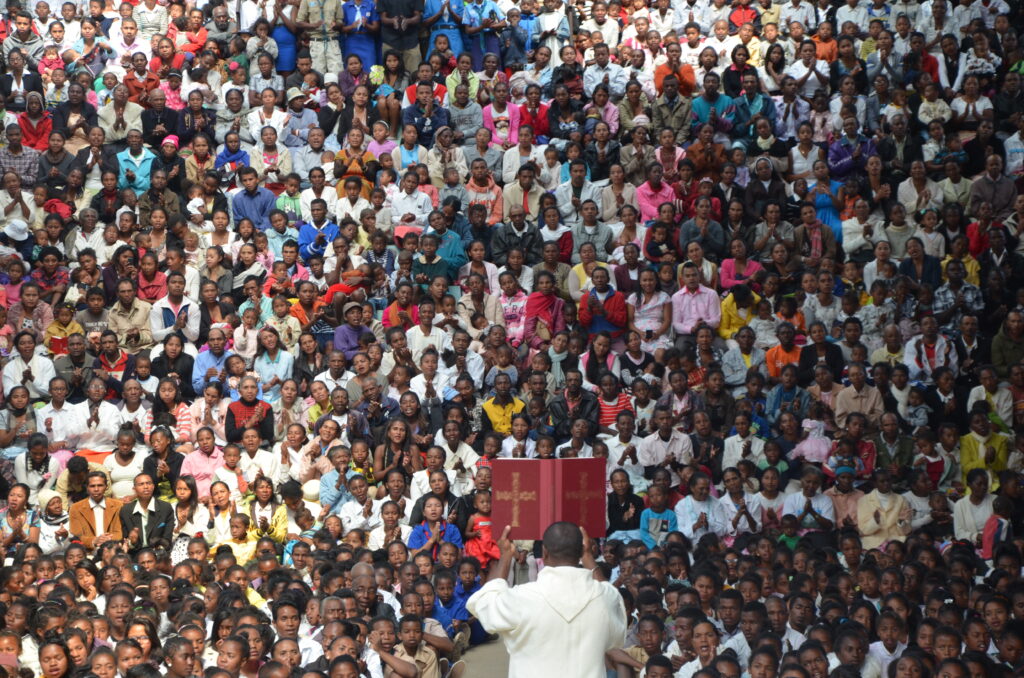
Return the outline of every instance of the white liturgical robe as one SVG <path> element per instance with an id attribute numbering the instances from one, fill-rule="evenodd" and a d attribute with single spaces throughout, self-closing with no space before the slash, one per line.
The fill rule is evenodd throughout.
<path id="1" fill-rule="evenodd" d="M 546 567 L 540 571 L 536 582 L 511 587 L 503 580 L 489 581 L 467 601 L 467 610 L 481 622 L 486 631 L 500 634 L 510 657 L 508 678 L 602 678 L 606 676 L 604 656 L 606 651 L 623 646 L 627 626 L 625 609 L 620 595 L 611 584 L 594 580 L 591 571 L 575 567 Z"/>

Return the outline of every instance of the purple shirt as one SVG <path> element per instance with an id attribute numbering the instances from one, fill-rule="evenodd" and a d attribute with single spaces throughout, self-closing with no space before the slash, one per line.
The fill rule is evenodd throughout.
<path id="1" fill-rule="evenodd" d="M 370 331 L 363 326 L 353 327 L 347 323 L 337 327 L 334 334 L 334 348 L 344 353 L 346 360 L 350 361 L 354 355 L 361 350 L 358 341 L 364 332 Z"/>

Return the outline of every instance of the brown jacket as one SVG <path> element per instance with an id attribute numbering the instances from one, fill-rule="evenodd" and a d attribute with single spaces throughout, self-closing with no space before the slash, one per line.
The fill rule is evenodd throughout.
<path id="1" fill-rule="evenodd" d="M 70 533 L 80 540 L 87 549 L 92 550 L 97 534 L 94 513 L 90 503 L 91 499 L 87 498 L 73 504 L 70 509 Z M 119 512 L 124 503 L 111 497 L 105 497 L 104 521 L 103 534 L 110 534 L 113 540 L 119 542 L 123 539 L 122 529 Z"/>

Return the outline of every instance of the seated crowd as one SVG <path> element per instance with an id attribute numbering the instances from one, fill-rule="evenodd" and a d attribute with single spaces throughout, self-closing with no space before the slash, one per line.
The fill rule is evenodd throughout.
<path id="1" fill-rule="evenodd" d="M 463 652 L 492 638 L 466 604 L 489 578 L 503 578 L 491 489 L 504 459 L 604 458 L 608 532 L 594 548 L 595 576 L 615 583 L 631 618 L 622 645 L 604 656 L 609 678 L 1013 678 L 1024 675 L 1024 103 L 1020 0 L 651 0 L 257 0 L 7 3 L 0 21 L 0 396 L 0 678 L 466 678 L 499 670 L 465 663 Z M 517 539 L 508 584 L 532 582 L 544 568 L 542 543 Z"/>

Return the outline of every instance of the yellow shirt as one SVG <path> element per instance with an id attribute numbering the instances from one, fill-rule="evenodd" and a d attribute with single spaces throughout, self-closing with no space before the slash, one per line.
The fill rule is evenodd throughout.
<path id="1" fill-rule="evenodd" d="M 508 405 L 502 406 L 496 403 L 493 397 L 483 403 L 482 407 L 490 422 L 493 430 L 498 433 L 505 435 L 511 434 L 511 420 L 514 415 L 525 409 L 525 403 L 514 397 Z"/>
<path id="2" fill-rule="evenodd" d="M 233 539 L 227 543 L 236 559 L 237 563 L 244 566 L 255 558 L 257 540 L 251 537 L 240 541 Z"/>
<path id="3" fill-rule="evenodd" d="M 746 316 L 742 316 L 737 308 L 733 295 L 731 293 L 722 301 L 721 308 L 721 319 L 718 331 L 721 338 L 726 339 L 731 339 L 736 332 L 742 327 L 746 325 L 754 316 L 754 310 L 761 299 L 758 294 L 751 293 L 752 300 L 749 308 L 745 310 Z"/>

